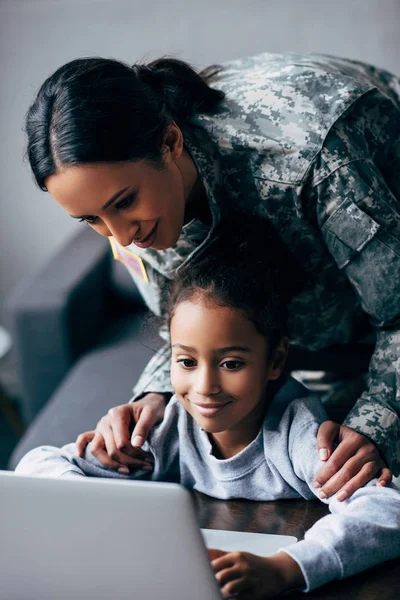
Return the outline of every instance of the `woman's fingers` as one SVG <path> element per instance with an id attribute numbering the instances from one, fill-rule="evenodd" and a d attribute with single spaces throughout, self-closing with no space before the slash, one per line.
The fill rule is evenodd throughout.
<path id="1" fill-rule="evenodd" d="M 373 465 L 373 463 L 368 463 L 363 466 L 359 473 L 354 477 L 347 482 L 339 491 L 336 495 L 337 500 L 341 502 L 345 500 L 349 497 L 356 491 L 368 483 L 372 478 L 376 476 L 378 471 L 376 469 Z"/>
<path id="2" fill-rule="evenodd" d="M 134 424 L 133 413 L 131 409 L 131 405 L 127 404 L 111 408 L 106 416 L 101 421 L 99 425 L 101 428 L 101 423 L 105 424 L 108 432 L 111 427 L 113 438 L 113 446 L 119 450 L 123 451 L 130 447 L 131 430 Z"/>
<path id="3" fill-rule="evenodd" d="M 316 488 L 320 488 L 319 494 L 321 498 L 327 498 L 339 492 L 338 499 L 343 500 L 350 496 L 357 490 L 379 474 L 382 480 L 382 485 L 389 483 L 392 476 L 391 472 L 386 466 L 377 448 L 368 438 L 345 426 L 340 426 L 340 431 L 338 437 L 339 444 L 325 465 L 317 475 L 314 484 Z"/>
<path id="4" fill-rule="evenodd" d="M 88 443 L 92 443 L 91 452 L 102 465 L 108 468 L 116 469 L 123 473 L 142 468 L 151 471 L 154 467 L 154 459 L 151 453 L 143 451 L 141 447 L 154 425 L 162 419 L 165 408 L 165 399 L 163 395 L 157 394 L 147 394 L 142 400 L 132 404 L 126 404 L 111 408 L 105 416 L 97 424 L 96 431 L 86 432 L 78 436 L 76 443 L 77 456 L 83 457 Z M 135 443 L 130 442 L 134 439 Z"/>
<path id="5" fill-rule="evenodd" d="M 76 447 L 76 452 L 77 456 L 82 458 L 84 455 L 87 445 L 92 441 L 96 434 L 96 432 L 94 431 L 88 431 L 90 432 L 85 432 L 79 435 L 77 438 L 75 443 Z"/>
<path id="6" fill-rule="evenodd" d="M 342 501 L 349 497 L 358 489 L 365 485 L 381 471 L 383 465 L 383 461 L 369 461 L 365 463 L 363 457 L 359 457 L 355 456 L 347 461 L 343 467 L 332 477 L 326 485 L 322 487 L 319 493 L 320 497 L 325 498 L 329 497 L 336 493 L 338 501 Z"/>
<path id="7" fill-rule="evenodd" d="M 392 473 L 390 469 L 386 467 L 385 466 L 382 470 L 378 480 L 378 485 L 384 487 L 390 484 L 392 480 Z"/>
<path id="8" fill-rule="evenodd" d="M 135 411 L 132 404 L 127 404 L 111 408 L 108 413 L 100 422 L 97 428 L 103 434 L 109 454 L 118 460 L 122 459 L 124 455 L 128 455 L 134 459 L 133 465 L 137 468 L 142 465 L 143 462 L 152 463 L 153 459 L 152 455 L 138 448 L 134 448 L 131 443 L 131 431 L 135 423 Z M 130 463 L 125 461 L 123 462 L 128 465 Z"/>
<path id="9" fill-rule="evenodd" d="M 154 461 L 153 456 L 149 453 L 145 453 L 140 449 L 135 449 L 130 446 L 130 442 L 128 442 L 129 446 L 125 444 L 120 450 L 117 445 L 116 439 L 118 439 L 114 430 L 114 425 L 113 421 L 105 417 L 98 425 L 98 430 L 101 434 L 104 440 L 105 449 L 110 459 L 116 462 L 121 466 L 126 468 L 129 471 L 143 468 L 149 470 L 149 471 L 153 469 Z M 97 455 L 97 459 L 104 464 Z"/>
<path id="10" fill-rule="evenodd" d="M 95 437 L 91 443 L 90 450 L 91 454 L 105 467 L 111 470 L 119 471 L 122 474 L 129 474 L 129 469 L 125 466 L 116 461 L 109 456 L 106 449 L 105 444 L 104 438 L 100 433 L 96 433 Z"/>
<path id="11" fill-rule="evenodd" d="M 147 439 L 151 430 L 156 424 L 161 422 L 164 416 L 167 397 L 163 394 L 155 393 L 148 393 L 141 399 L 129 405 L 131 407 L 134 420 L 135 426 L 131 436 L 131 442 L 132 446 L 138 448 L 142 446 Z"/>
<path id="12" fill-rule="evenodd" d="M 317 436 L 317 445 L 319 457 L 320 461 L 325 461 L 329 459 L 333 451 L 333 446 L 335 439 L 337 439 L 340 429 L 340 425 L 332 421 L 325 421 L 320 425 Z"/>
<path id="13" fill-rule="evenodd" d="M 353 447 L 350 445 L 342 442 L 336 449 L 319 473 L 317 475 L 314 484 L 316 488 L 321 488 L 327 484 L 340 470 L 354 454 Z"/>
<path id="14" fill-rule="evenodd" d="M 131 445 L 135 448 L 141 448 L 141 447 L 147 439 L 151 430 L 158 421 L 158 415 L 154 411 L 151 406 L 144 406 L 141 410 L 137 419 L 136 424 L 130 437 Z"/>

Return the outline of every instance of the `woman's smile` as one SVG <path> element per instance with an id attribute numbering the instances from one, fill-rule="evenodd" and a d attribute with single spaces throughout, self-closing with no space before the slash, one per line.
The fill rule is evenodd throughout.
<path id="1" fill-rule="evenodd" d="M 158 221 L 156 223 L 150 231 L 144 238 L 136 240 L 134 238 L 133 243 L 134 244 L 140 248 L 149 248 L 155 243 L 157 235 Z"/>

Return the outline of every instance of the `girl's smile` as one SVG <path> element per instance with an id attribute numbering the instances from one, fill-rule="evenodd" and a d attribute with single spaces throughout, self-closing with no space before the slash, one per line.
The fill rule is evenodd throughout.
<path id="1" fill-rule="evenodd" d="M 227 401 L 220 403 L 203 403 L 195 402 L 191 403 L 196 407 L 196 409 L 202 416 L 206 417 L 211 418 L 217 415 L 225 408 L 233 402 L 231 401 Z M 187 400 L 190 402 L 190 399 Z"/>

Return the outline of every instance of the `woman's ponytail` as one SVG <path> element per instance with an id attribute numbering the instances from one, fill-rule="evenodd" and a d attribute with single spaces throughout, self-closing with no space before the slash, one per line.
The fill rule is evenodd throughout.
<path id="1" fill-rule="evenodd" d="M 160 58 L 146 65 L 134 65 L 133 69 L 141 80 L 149 85 L 159 97 L 163 99 L 165 109 L 173 119 L 181 122 L 198 113 L 210 113 L 216 110 L 217 105 L 224 97 L 224 93 L 207 85 L 210 78 L 209 71 L 199 74 L 188 64 L 180 60 L 169 58 Z"/>
<path id="2" fill-rule="evenodd" d="M 64 165 L 149 160 L 157 162 L 161 160 L 165 134 L 172 120 L 182 125 L 189 118 L 199 112 L 209 113 L 215 111 L 219 102 L 224 98 L 224 93 L 208 86 L 209 74 L 198 74 L 187 64 L 179 60 L 168 58 L 161 58 L 146 65 L 136 64 L 131 67 L 116 60 L 97 58 L 85 58 L 72 61 L 61 67 L 43 83 L 28 111 L 26 119 L 27 155 L 37 184 L 46 191 L 45 180 Z"/>

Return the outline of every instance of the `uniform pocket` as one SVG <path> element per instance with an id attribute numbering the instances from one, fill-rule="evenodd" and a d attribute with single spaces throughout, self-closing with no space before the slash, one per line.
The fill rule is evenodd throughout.
<path id="1" fill-rule="evenodd" d="M 380 225 L 375 221 L 354 203 L 350 201 L 345 201 L 328 219 L 321 229 L 323 238 L 329 250 L 340 269 L 344 268 L 352 259 L 356 255 L 368 244 L 380 229 Z"/>

